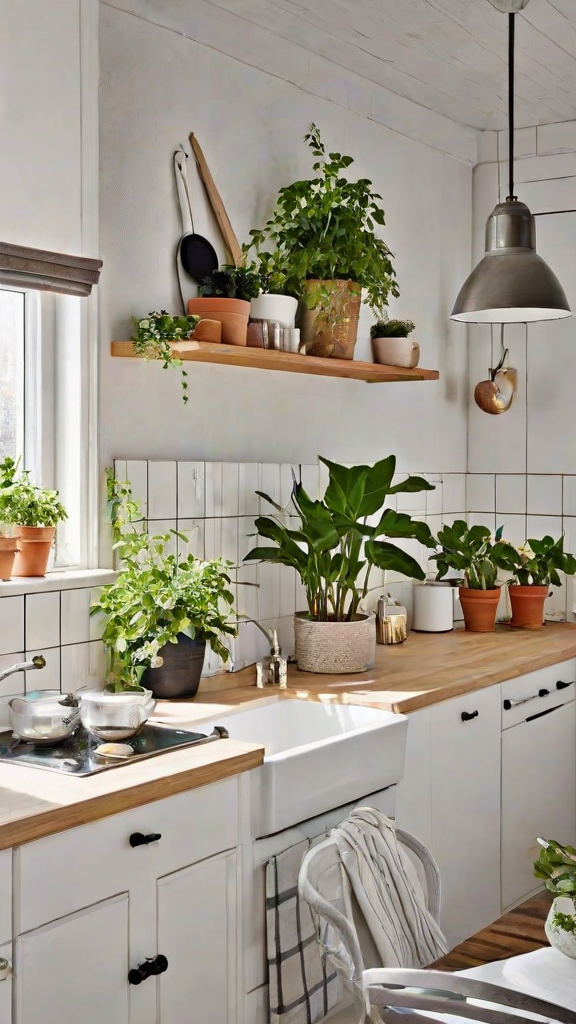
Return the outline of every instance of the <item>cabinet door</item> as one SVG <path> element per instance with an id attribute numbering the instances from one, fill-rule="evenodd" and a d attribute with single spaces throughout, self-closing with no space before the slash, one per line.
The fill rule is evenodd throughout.
<path id="1" fill-rule="evenodd" d="M 533 862 L 538 858 L 539 848 L 535 840 L 540 836 L 572 845 L 576 843 L 576 708 L 573 701 L 506 730 L 502 737 L 502 904 L 505 909 L 540 886 L 533 873 Z"/>
<path id="2" fill-rule="evenodd" d="M 442 925 L 450 945 L 457 944 L 500 916 L 500 802 L 501 724 L 499 687 L 495 686 L 435 706 L 430 722 L 430 772 L 432 815 L 432 850 L 440 868 L 442 883 Z"/>
<path id="3" fill-rule="evenodd" d="M 233 1024 L 236 1018 L 236 856 L 234 852 L 214 857 L 158 880 L 158 951 L 168 958 L 168 970 L 158 978 L 160 1024 L 180 1024 L 193 1017 L 194 1024 Z"/>
<path id="4" fill-rule="evenodd" d="M 20 936 L 16 942 L 15 985 L 15 1024 L 79 1024 L 129 1024 L 128 994 L 128 894 L 122 894 Z"/>
<path id="5" fill-rule="evenodd" d="M 5 961 L 8 966 L 5 968 L 3 964 L 0 968 L 0 1024 L 11 1024 L 12 1020 L 12 942 L 0 946 L 0 960 Z"/>

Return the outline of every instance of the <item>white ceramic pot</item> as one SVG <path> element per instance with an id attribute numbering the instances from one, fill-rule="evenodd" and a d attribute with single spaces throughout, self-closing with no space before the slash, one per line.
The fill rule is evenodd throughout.
<path id="1" fill-rule="evenodd" d="M 555 915 L 559 913 L 567 915 L 573 919 L 576 925 L 576 913 L 574 903 L 569 897 L 556 897 L 549 912 L 545 925 L 545 932 L 551 946 L 571 959 L 576 960 L 576 931 L 567 931 L 555 924 Z"/>
<path id="2" fill-rule="evenodd" d="M 315 673 L 344 674 L 364 672 L 373 667 L 375 658 L 376 632 L 374 615 L 362 615 L 352 622 L 316 622 L 309 619 L 306 613 L 296 613 L 294 618 L 295 640 L 295 653 L 299 670 Z"/>
<path id="3" fill-rule="evenodd" d="M 250 305 L 250 318 L 256 320 L 266 320 L 280 323 L 283 327 L 294 328 L 298 302 L 295 298 L 279 294 L 263 293 L 252 299 Z"/>
<path id="4" fill-rule="evenodd" d="M 381 337 L 372 339 L 373 360 L 378 364 L 391 365 L 406 368 L 413 368 L 418 365 L 420 354 L 419 344 L 408 337 Z"/>
<path id="5" fill-rule="evenodd" d="M 430 581 L 423 583 L 413 583 L 413 606 L 412 629 L 421 632 L 446 632 L 454 629 L 454 614 L 455 588 L 447 583 Z"/>

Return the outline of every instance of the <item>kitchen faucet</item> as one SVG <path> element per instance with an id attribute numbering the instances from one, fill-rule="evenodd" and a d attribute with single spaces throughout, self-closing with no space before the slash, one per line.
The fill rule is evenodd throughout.
<path id="1" fill-rule="evenodd" d="M 0 672 L 0 682 L 11 675 L 18 672 L 43 669 L 46 665 L 46 661 L 43 655 L 38 655 L 33 657 L 30 661 L 16 664 Z"/>
<path id="2" fill-rule="evenodd" d="M 263 688 L 267 685 L 277 685 L 281 689 L 287 688 L 287 661 L 282 655 L 282 651 L 278 639 L 277 631 L 273 629 L 267 630 L 255 619 L 243 617 L 245 621 L 253 622 L 266 637 L 270 645 L 270 654 L 260 662 L 256 663 L 256 688 Z"/>

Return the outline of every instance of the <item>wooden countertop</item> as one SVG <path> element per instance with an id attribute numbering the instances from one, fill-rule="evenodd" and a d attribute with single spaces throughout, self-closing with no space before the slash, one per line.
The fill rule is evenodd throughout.
<path id="1" fill-rule="evenodd" d="M 175 751 L 88 777 L 76 778 L 42 770 L 4 763 L 0 763 L 0 850 L 28 842 L 157 800 L 221 780 L 258 766 L 263 762 L 264 750 L 262 746 L 237 742 L 231 739 Z"/>
<path id="2" fill-rule="evenodd" d="M 471 633 L 461 629 L 445 634 L 411 634 L 403 645 L 377 646 L 375 668 L 369 673 L 347 677 L 304 673 L 290 667 L 287 696 L 334 700 L 344 703 L 362 703 L 398 713 L 411 712 L 459 695 L 465 694 L 576 656 L 576 624 L 550 622 L 540 631 L 511 630 L 509 626 L 499 626 L 494 633 Z M 203 700 L 223 705 L 236 705 L 255 698 L 280 692 L 272 688 L 257 690 L 254 685 L 255 671 L 251 668 L 234 675 L 222 676 L 204 681 L 196 701 Z"/>

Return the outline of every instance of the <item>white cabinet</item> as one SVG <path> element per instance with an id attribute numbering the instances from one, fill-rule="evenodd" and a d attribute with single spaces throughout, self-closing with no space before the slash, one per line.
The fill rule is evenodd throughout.
<path id="1" fill-rule="evenodd" d="M 533 873 L 533 864 L 540 851 L 535 839 L 539 836 L 571 844 L 576 844 L 576 710 L 574 702 L 570 702 L 542 712 L 529 706 L 533 714 L 527 714 L 523 722 L 505 730 L 502 735 L 502 906 L 506 909 L 537 888 L 539 884 Z"/>
<path id="2" fill-rule="evenodd" d="M 84 1024 L 130 1024 L 127 977 L 129 964 L 129 900 L 127 894 L 123 894 L 21 935 L 16 942 L 15 983 L 15 1024 L 76 1024 L 80 1018 Z"/>
<path id="3" fill-rule="evenodd" d="M 196 1024 L 235 1024 L 237 996 L 236 987 L 236 854 L 232 852 L 212 858 L 158 880 L 158 950 L 168 958 L 168 970 L 158 978 L 158 1020 L 163 1024 L 181 1024 L 188 1016 Z"/>
<path id="4" fill-rule="evenodd" d="M 12 959 L 13 955 L 12 944 L 11 942 L 0 947 L 0 961 L 5 962 L 0 965 L 0 1024 L 11 1024 L 12 1020 L 12 988 L 13 968 Z"/>

